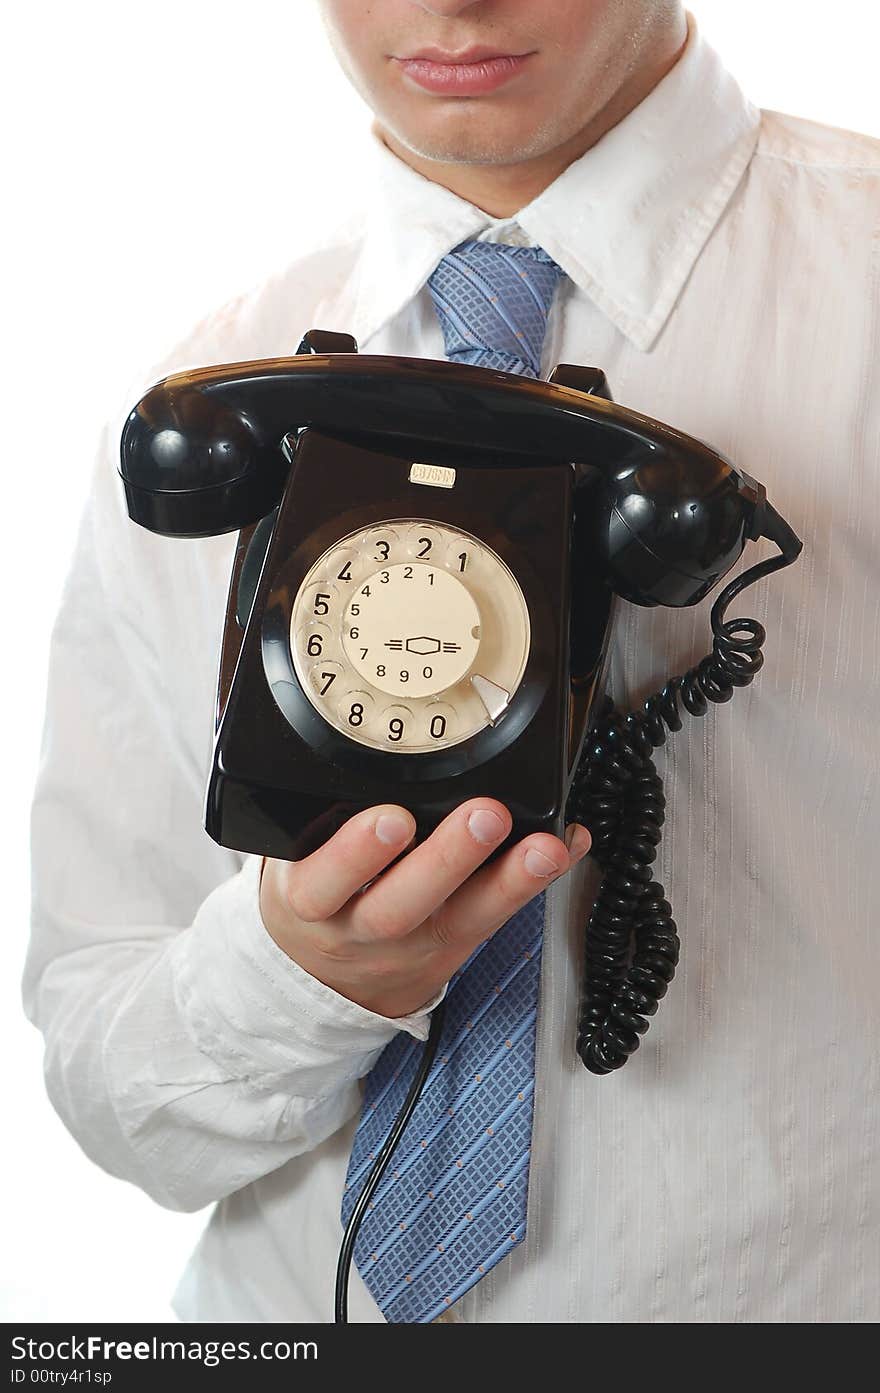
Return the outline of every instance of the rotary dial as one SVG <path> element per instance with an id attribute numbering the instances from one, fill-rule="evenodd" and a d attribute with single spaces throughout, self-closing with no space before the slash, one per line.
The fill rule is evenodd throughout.
<path id="1" fill-rule="evenodd" d="M 290 641 L 295 671 L 312 704 L 332 726 L 354 741 L 374 748 L 422 753 L 454 745 L 502 719 L 522 679 L 529 651 L 530 633 L 528 609 L 518 582 L 498 554 L 470 534 L 435 522 L 416 519 L 398 519 L 345 535 L 315 562 L 298 590 L 291 617 Z"/>

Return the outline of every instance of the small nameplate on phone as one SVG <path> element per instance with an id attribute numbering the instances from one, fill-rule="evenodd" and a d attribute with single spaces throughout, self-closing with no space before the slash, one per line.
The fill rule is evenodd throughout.
<path id="1" fill-rule="evenodd" d="M 416 483 L 438 487 L 451 488 L 455 485 L 456 472 L 454 468 L 426 464 L 417 462 L 412 464 L 409 475 L 409 481 Z"/>

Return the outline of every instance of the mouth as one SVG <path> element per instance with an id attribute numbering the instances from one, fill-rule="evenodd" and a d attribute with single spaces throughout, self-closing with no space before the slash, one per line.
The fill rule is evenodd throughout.
<path id="1" fill-rule="evenodd" d="M 519 75 L 533 56 L 533 52 L 514 54 L 499 53 L 486 48 L 473 47 L 456 53 L 445 52 L 439 49 L 427 48 L 405 57 L 392 56 L 392 61 L 400 68 L 407 80 L 424 90 L 444 95 L 459 96 L 473 96 L 494 91 Z"/>

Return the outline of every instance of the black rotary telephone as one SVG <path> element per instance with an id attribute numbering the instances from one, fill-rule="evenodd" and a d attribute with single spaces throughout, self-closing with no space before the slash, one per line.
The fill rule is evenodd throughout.
<path id="1" fill-rule="evenodd" d="M 650 756 L 687 711 L 697 717 L 753 679 L 763 662 L 764 631 L 754 619 L 724 620 L 725 609 L 745 586 L 796 559 L 802 544 L 767 501 L 763 487 L 703 442 L 613 402 L 600 369 L 560 364 L 547 383 L 434 360 L 359 355 L 349 335 L 310 331 L 294 357 L 210 367 L 172 375 L 151 389 L 132 411 L 123 431 L 120 468 L 131 519 L 164 536 L 199 537 L 238 529 L 220 664 L 214 754 L 207 795 L 206 829 L 221 845 L 296 860 L 325 840 L 358 809 L 390 801 L 412 809 L 421 839 L 465 798 L 489 793 L 513 813 L 512 840 L 539 829 L 560 835 L 568 818 L 587 825 L 604 878 L 588 927 L 578 1050 L 590 1070 L 607 1074 L 633 1053 L 674 973 L 679 945 L 671 908 L 650 873 L 663 822 L 663 788 Z M 781 553 L 739 575 L 712 608 L 713 653 L 628 716 L 612 710 L 603 693 L 603 670 L 615 595 L 640 605 L 686 606 L 700 601 L 759 536 L 774 540 Z"/>

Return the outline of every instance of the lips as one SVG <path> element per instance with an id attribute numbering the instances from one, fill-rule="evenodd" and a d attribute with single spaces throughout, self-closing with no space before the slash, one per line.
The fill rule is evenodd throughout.
<path id="1" fill-rule="evenodd" d="M 456 54 L 445 53 L 436 49 L 424 49 L 408 57 L 393 59 L 408 80 L 427 91 L 447 95 L 471 96 L 493 91 L 515 78 L 527 64 L 532 54 L 498 54 L 486 49 L 473 48 Z"/>

